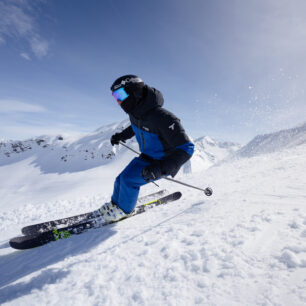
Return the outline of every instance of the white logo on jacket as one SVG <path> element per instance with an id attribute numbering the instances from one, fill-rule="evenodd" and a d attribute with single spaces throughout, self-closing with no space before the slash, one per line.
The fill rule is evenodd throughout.
<path id="1" fill-rule="evenodd" d="M 173 123 L 173 124 L 169 126 L 169 130 L 170 129 L 174 130 L 175 123 Z"/>

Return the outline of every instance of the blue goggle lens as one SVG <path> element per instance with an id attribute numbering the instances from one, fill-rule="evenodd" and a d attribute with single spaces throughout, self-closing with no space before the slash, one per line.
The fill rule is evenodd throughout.
<path id="1" fill-rule="evenodd" d="M 123 102 L 128 96 L 129 98 L 129 94 L 123 89 L 125 88 L 120 88 L 116 90 L 111 94 L 115 97 L 114 98 L 119 102 Z"/>

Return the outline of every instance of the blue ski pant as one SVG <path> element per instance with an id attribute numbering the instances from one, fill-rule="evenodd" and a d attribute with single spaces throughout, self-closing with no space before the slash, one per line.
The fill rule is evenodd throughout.
<path id="1" fill-rule="evenodd" d="M 112 198 L 112 202 L 116 204 L 126 213 L 130 213 L 135 208 L 139 193 L 140 187 L 148 183 L 143 179 L 141 174 L 143 169 L 150 163 L 138 157 L 136 157 L 130 162 L 124 170 L 120 173 L 116 179 L 114 184 L 114 188 Z"/>

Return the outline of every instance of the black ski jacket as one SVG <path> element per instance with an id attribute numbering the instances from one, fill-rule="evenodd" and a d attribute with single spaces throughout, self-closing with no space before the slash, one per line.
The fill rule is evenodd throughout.
<path id="1" fill-rule="evenodd" d="M 161 92 L 146 85 L 144 97 L 135 109 L 129 114 L 131 125 L 121 132 L 121 136 L 125 141 L 135 135 L 138 142 L 142 158 L 154 163 L 159 163 L 163 175 L 170 175 L 174 177 L 185 162 L 190 159 L 194 151 L 194 145 L 186 134 L 178 118 L 172 113 L 162 107 L 164 102 Z"/>

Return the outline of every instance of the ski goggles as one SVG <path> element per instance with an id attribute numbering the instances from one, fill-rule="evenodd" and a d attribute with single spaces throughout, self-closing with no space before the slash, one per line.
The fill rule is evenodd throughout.
<path id="1" fill-rule="evenodd" d="M 112 94 L 119 104 L 121 104 L 128 96 L 129 98 L 129 95 L 125 90 L 124 88 L 120 88 L 116 90 L 115 90 Z"/>

